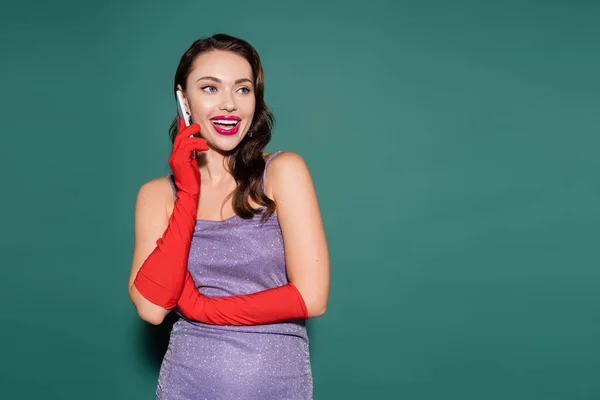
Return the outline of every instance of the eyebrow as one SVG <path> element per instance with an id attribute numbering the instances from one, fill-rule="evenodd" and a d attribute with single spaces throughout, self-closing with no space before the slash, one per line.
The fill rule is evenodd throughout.
<path id="1" fill-rule="evenodd" d="M 196 80 L 196 82 L 197 82 L 201 80 L 209 80 L 220 83 L 222 82 L 221 80 L 215 77 L 211 76 L 204 76 Z M 238 84 L 244 82 L 248 82 L 252 84 L 253 83 L 250 79 L 244 78 L 242 78 L 235 81 L 235 84 Z"/>

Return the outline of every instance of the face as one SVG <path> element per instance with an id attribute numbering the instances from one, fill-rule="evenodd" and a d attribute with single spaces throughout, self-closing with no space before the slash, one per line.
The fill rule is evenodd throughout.
<path id="1" fill-rule="evenodd" d="M 228 151 L 234 149 L 246 135 L 251 124 L 255 109 L 255 100 L 252 69 L 249 63 L 243 57 L 231 52 L 215 50 L 200 55 L 195 60 L 187 80 L 187 87 L 184 93 L 185 105 L 192 116 L 192 121 L 199 124 L 201 128 L 201 134 L 208 142 L 210 147 L 223 151 Z"/>

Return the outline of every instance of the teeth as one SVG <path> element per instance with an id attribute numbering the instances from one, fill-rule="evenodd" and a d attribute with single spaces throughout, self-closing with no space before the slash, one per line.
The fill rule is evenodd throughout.
<path id="1" fill-rule="evenodd" d="M 213 123 L 223 124 L 226 125 L 230 125 L 232 126 L 237 125 L 238 121 L 226 120 L 213 120 Z"/>

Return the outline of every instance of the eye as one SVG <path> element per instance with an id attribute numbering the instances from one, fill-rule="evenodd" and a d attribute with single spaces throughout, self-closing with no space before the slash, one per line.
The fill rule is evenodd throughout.
<path id="1" fill-rule="evenodd" d="M 242 92 L 241 93 L 245 94 L 250 93 L 250 89 L 246 87 L 243 87 L 237 90 Z"/>
<path id="2" fill-rule="evenodd" d="M 211 93 L 216 91 L 216 88 L 214 86 L 210 85 L 205 85 L 207 86 L 203 86 L 201 89 L 206 92 L 210 92 Z"/>

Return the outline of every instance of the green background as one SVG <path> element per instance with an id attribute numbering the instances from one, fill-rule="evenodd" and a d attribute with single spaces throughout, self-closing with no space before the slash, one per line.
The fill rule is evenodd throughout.
<path id="1" fill-rule="evenodd" d="M 153 327 L 140 321 L 127 297 L 127 284 L 133 245 L 133 209 L 138 188 L 147 180 L 168 173 L 168 127 L 176 111 L 171 85 L 179 57 L 195 39 L 221 31 L 247 39 L 262 55 L 266 76 L 266 98 L 278 121 L 269 150 L 294 150 L 306 159 L 316 184 L 331 254 L 331 298 L 326 316 L 309 322 L 316 399 L 600 399 L 600 190 L 599 179 L 600 78 L 600 3 L 592 1 L 421 1 L 315 2 L 241 1 L 111 2 L 3 1 L 0 19 L 2 213 L 0 298 L 2 305 L 0 384 L 3 399 L 152 399 L 169 326 Z"/>

